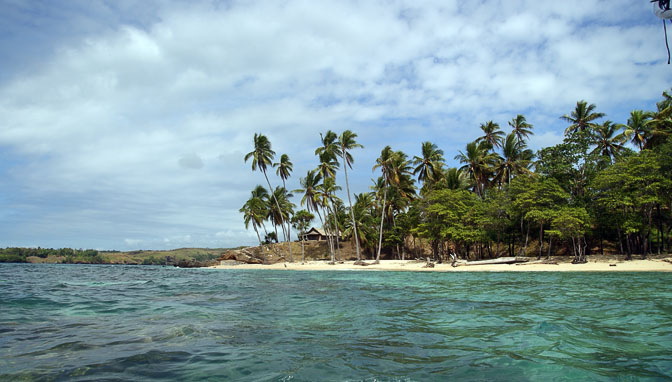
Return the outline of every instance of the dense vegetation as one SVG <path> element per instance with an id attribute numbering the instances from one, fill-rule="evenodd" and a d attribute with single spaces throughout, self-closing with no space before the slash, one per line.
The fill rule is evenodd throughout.
<path id="1" fill-rule="evenodd" d="M 261 229 L 267 238 L 278 237 L 278 227 L 289 242 L 291 224 L 301 232 L 305 231 L 316 214 L 320 225 L 335 236 L 329 243 L 332 261 L 339 258 L 338 240 L 352 240 L 357 249 L 357 258 L 361 259 L 360 250 L 379 260 L 381 253 L 404 258 L 409 252 L 416 255 L 415 242 L 429 243 L 437 261 L 452 256 L 472 259 L 505 255 L 530 255 L 533 247 L 537 257 L 565 254 L 574 256 L 574 262 L 584 262 L 591 251 L 604 252 L 607 243 L 629 259 L 635 254 L 644 255 L 670 250 L 672 225 L 672 143 L 672 96 L 665 91 L 654 111 L 634 110 L 625 124 L 614 123 L 597 111 L 595 105 L 581 100 L 571 113 L 560 117 L 569 123 L 562 143 L 533 152 L 527 146 L 527 138 L 533 134 L 533 126 L 520 114 L 508 122 L 509 132 L 504 132 L 498 123 L 489 121 L 479 126 L 483 134 L 454 157 L 462 167 L 447 168 L 444 152 L 431 142 L 422 142 L 419 155 L 411 157 L 388 146 L 383 149 L 372 169 L 380 174 L 368 192 L 356 193 L 352 202 L 347 170 L 354 164 L 353 150 L 363 147 L 356 142 L 357 135 L 348 130 L 339 135 L 329 130 L 321 136 L 321 145 L 316 148 L 317 166 L 300 179 L 301 188 L 294 190 L 307 210 L 297 211 L 285 183 L 294 168 L 286 153 L 275 163 L 270 141 L 263 134 L 254 134 L 254 150 L 244 157 L 265 176 L 268 189 L 257 185 L 241 209 L 246 227 L 252 226 L 262 244 Z M 348 206 L 335 195 L 342 188 L 336 184 L 336 172 L 343 169 Z M 272 188 L 266 171 L 274 167 L 283 185 Z"/>
<path id="2" fill-rule="evenodd" d="M 78 263 L 89 264 L 101 264 L 105 263 L 99 252 L 95 250 L 86 250 L 66 248 L 56 249 L 38 248 L 10 248 L 0 249 L 0 262 L 28 262 L 27 257 L 36 257 L 45 259 L 51 256 L 62 258 L 62 263 L 74 264 Z"/>

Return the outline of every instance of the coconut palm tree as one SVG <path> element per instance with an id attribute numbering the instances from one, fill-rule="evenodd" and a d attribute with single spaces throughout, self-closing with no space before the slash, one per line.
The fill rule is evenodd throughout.
<path id="1" fill-rule="evenodd" d="M 483 198 L 485 188 L 494 165 L 497 159 L 497 154 L 489 152 L 491 145 L 483 140 L 481 143 L 473 142 L 467 144 L 465 152 L 460 151 L 454 158 L 464 164 L 459 170 L 465 172 L 473 183 L 473 188 L 479 197 Z"/>
<path id="2" fill-rule="evenodd" d="M 488 122 L 481 124 L 480 127 L 484 134 L 484 135 L 476 139 L 476 142 L 487 142 L 491 148 L 500 147 L 505 133 L 500 130 L 500 126 L 492 121 L 488 121 Z"/>
<path id="3" fill-rule="evenodd" d="M 326 233 L 327 225 L 325 221 L 328 217 L 325 214 L 324 219 L 320 210 L 321 208 L 324 212 L 323 204 L 324 206 L 323 193 L 321 183 L 323 178 L 321 174 L 317 170 L 309 170 L 304 178 L 300 178 L 301 189 L 294 190 L 297 192 L 304 194 L 300 202 L 301 206 L 306 205 L 308 211 L 316 212 L 320 221 L 322 227 Z M 334 253 L 334 249 L 329 235 L 327 237 L 331 256 L 333 261 Z"/>
<path id="4" fill-rule="evenodd" d="M 648 123 L 652 117 L 652 113 L 639 110 L 632 110 L 625 126 L 623 126 L 624 130 L 624 137 L 637 147 L 641 151 L 644 147 L 651 133 L 650 127 Z"/>
<path id="5" fill-rule="evenodd" d="M 533 152 L 529 149 L 523 141 L 519 140 L 515 132 L 511 132 L 506 138 L 502 147 L 502 156 L 497 161 L 494 168 L 495 180 L 502 184 L 509 184 L 513 176 L 521 174 L 531 174 L 530 167 L 533 156 Z"/>
<path id="6" fill-rule="evenodd" d="M 519 114 L 508 123 L 510 127 L 511 125 L 512 131 L 521 142 L 530 135 L 535 135 L 532 131 L 533 125 L 529 124 L 524 116 Z"/>
<path id="7" fill-rule="evenodd" d="M 250 197 L 241 208 L 239 212 L 243 213 L 244 218 L 245 228 L 247 229 L 251 223 L 261 246 L 263 242 L 259 233 L 258 228 L 262 226 L 268 211 L 268 192 L 259 184 L 251 193 Z"/>
<path id="8" fill-rule="evenodd" d="M 453 190 L 464 189 L 466 188 L 466 182 L 464 178 L 464 173 L 457 168 L 448 168 L 444 173 L 443 177 L 444 181 L 442 183 L 445 188 Z"/>
<path id="9" fill-rule="evenodd" d="M 283 184 L 283 188 L 287 189 L 286 188 L 286 181 L 290 176 L 293 169 L 293 164 L 287 154 L 282 154 L 279 162 L 273 163 L 273 167 L 277 168 L 276 173 L 281 179 Z M 286 222 L 287 226 L 286 231 L 286 239 L 289 244 L 291 241 L 291 219 L 287 219 Z M 291 243 L 289 246 L 290 259 L 294 259 L 291 252 Z"/>
<path id="10" fill-rule="evenodd" d="M 417 156 L 414 156 L 413 161 L 413 165 L 416 166 L 412 174 L 418 176 L 418 180 L 423 182 L 423 184 L 429 183 L 432 184 L 439 180 L 442 173 L 442 169 L 444 161 L 444 157 L 443 156 L 444 152 L 438 148 L 438 146 L 428 141 L 422 143 L 421 150 L 421 157 Z"/>
<path id="11" fill-rule="evenodd" d="M 353 225 L 356 227 L 355 217 L 353 212 L 347 171 L 348 167 L 352 168 L 352 164 L 354 161 L 350 151 L 356 148 L 363 148 L 363 146 L 356 142 L 357 134 L 349 130 L 345 130 L 340 136 L 338 141 L 340 148 L 340 153 L 337 154 L 342 158 L 345 177 L 347 194 L 350 207 L 350 212 Z M 357 228 L 353 230 L 355 237 L 357 260 L 361 262 L 361 256 Z"/>
<path id="12" fill-rule="evenodd" d="M 334 204 L 339 200 L 335 193 L 341 190 L 341 187 L 336 185 L 335 179 L 330 177 L 325 177 L 320 185 L 316 186 L 316 190 L 320 201 L 320 205 L 323 207 L 325 218 L 325 230 L 328 234 L 329 230 L 332 234 L 327 237 L 334 236 L 334 246 L 336 250 L 338 259 L 340 262 L 340 249 L 338 241 L 338 238 L 340 234 L 335 211 Z M 332 251 L 332 262 L 334 262 L 334 251 Z M 328 217 L 332 216 L 332 220 L 330 223 Z"/>
<path id="13" fill-rule="evenodd" d="M 596 147 L 590 154 L 599 154 L 607 158 L 610 162 L 620 156 L 621 151 L 625 148 L 623 144 L 625 141 L 625 136 L 621 134 L 617 134 L 621 127 L 621 125 L 615 124 L 611 121 L 607 120 L 603 124 L 599 125 L 594 128 L 594 134 Z"/>
<path id="14" fill-rule="evenodd" d="M 667 141 L 672 132 L 672 95 L 666 91 L 663 94 L 664 99 L 657 103 L 657 111 L 653 113 L 651 119 L 647 123 L 647 125 L 650 129 L 650 135 L 644 146 L 645 149 L 650 149 L 660 145 Z"/>
<path id="15" fill-rule="evenodd" d="M 246 154 L 244 158 L 245 162 L 252 158 L 252 170 L 255 171 L 258 169 L 262 172 L 268 184 L 269 190 L 274 190 L 270 183 L 267 173 L 268 166 L 272 165 L 275 153 L 272 149 L 271 143 L 265 135 L 256 132 L 253 139 L 254 147 L 253 151 Z M 271 193 L 272 197 L 278 210 L 282 210 L 275 196 L 275 193 Z M 287 240 L 288 249 L 291 257 L 291 243 Z"/>
<path id="16" fill-rule="evenodd" d="M 286 181 L 290 176 L 293 169 L 293 164 L 290 160 L 289 156 L 286 154 L 282 154 L 279 162 L 273 163 L 273 167 L 276 168 L 276 174 L 282 179 L 283 185 L 286 189 Z"/>
<path id="17" fill-rule="evenodd" d="M 593 104 L 589 104 L 584 100 L 582 100 L 577 102 L 575 109 L 571 113 L 570 115 L 562 115 L 560 118 L 572 124 L 565 130 L 565 135 L 568 135 L 578 131 L 583 131 L 591 129 L 597 126 L 597 125 L 594 121 L 605 116 L 604 113 L 593 112 L 597 107 Z"/>
<path id="18" fill-rule="evenodd" d="M 355 195 L 355 203 L 353 207 L 350 211 L 351 218 L 346 222 L 344 234 L 353 236 L 360 247 L 369 248 L 375 238 L 375 233 L 370 228 L 375 225 L 372 213 L 373 206 L 375 205 L 373 195 L 370 193 L 361 193 Z"/>
<path id="19" fill-rule="evenodd" d="M 379 262 L 382 243 L 383 226 L 387 200 L 387 191 L 389 187 L 390 179 L 390 173 L 392 170 L 392 164 L 394 153 L 389 145 L 382 149 L 379 159 L 377 157 L 376 163 L 371 170 L 374 171 L 380 167 L 382 174 L 381 181 L 382 181 L 379 187 L 383 189 L 383 201 L 381 205 L 381 217 L 379 233 L 379 239 L 375 263 L 378 264 Z"/>

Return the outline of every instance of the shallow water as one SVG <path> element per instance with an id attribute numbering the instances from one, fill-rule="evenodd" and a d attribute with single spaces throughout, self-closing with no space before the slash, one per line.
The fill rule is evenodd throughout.
<path id="1" fill-rule="evenodd" d="M 423 273 L 397 272 L 307 272 L 184 269 L 153 267 L 64 265 L 0 264 L 0 380 L 53 381 L 123 380 L 238 381 L 578 381 L 668 381 L 672 375 L 672 273 Z"/>

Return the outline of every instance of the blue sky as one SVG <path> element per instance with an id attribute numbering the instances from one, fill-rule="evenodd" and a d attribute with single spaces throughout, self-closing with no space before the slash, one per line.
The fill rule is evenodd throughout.
<path id="1" fill-rule="evenodd" d="M 432 141 L 445 151 L 448 161 L 479 133 L 478 125 L 492 119 L 507 130 L 507 121 L 522 112 L 536 130 L 529 146 L 536 149 L 561 142 L 565 124 L 558 117 L 571 111 L 578 100 L 587 99 L 614 121 L 623 123 L 632 109 L 653 109 L 662 92 L 671 86 L 672 68 L 667 65 L 663 31 L 647 0 L 575 1 L 551 2 L 527 1 L 176 1 L 78 0 L 60 1 L 0 0 L 0 179 L 0 246 L 70 247 L 125 250 L 188 247 L 226 247 L 255 243 L 255 233 L 245 230 L 238 210 L 254 186 L 265 180 L 242 161 L 256 131 L 268 135 L 277 154 L 288 153 L 296 166 L 288 187 L 297 189 L 299 177 L 315 166 L 320 131 L 353 129 L 366 149 L 353 152 L 352 192 L 368 191 L 374 160 L 386 144 L 416 156 L 423 141 Z"/>

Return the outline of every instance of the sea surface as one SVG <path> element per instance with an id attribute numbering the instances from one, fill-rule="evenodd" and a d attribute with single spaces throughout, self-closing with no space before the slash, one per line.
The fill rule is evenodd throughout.
<path id="1" fill-rule="evenodd" d="M 0 264 L 0 381 L 392 381 L 669 381 L 672 377 L 672 273 L 506 273 L 308 272 L 186 269 L 152 266 L 127 266 Z"/>

